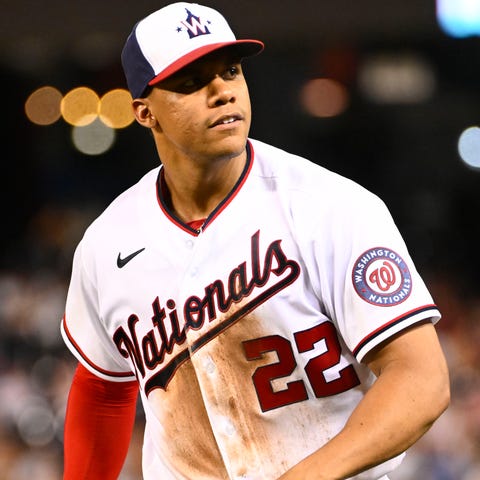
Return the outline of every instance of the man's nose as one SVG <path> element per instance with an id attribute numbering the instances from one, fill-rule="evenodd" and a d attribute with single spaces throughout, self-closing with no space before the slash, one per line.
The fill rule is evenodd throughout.
<path id="1" fill-rule="evenodd" d="M 210 95 L 209 100 L 209 106 L 216 106 L 234 102 L 235 100 L 235 95 L 232 87 L 230 82 L 226 80 L 219 75 L 216 75 L 210 82 L 208 87 Z"/>

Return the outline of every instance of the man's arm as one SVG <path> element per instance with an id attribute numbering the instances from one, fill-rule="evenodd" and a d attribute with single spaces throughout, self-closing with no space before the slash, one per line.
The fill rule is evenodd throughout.
<path id="1" fill-rule="evenodd" d="M 64 480 L 116 480 L 122 468 L 128 449 L 135 419 L 138 385 L 136 381 L 130 382 L 110 382 L 99 378 L 92 374 L 86 368 L 79 364 L 75 372 L 71 387 L 67 405 L 64 434 Z"/>
<path id="2" fill-rule="evenodd" d="M 450 398 L 449 380 L 446 362 L 433 325 L 429 322 L 414 326 L 398 335 L 368 354 L 364 361 L 379 378 L 355 409 L 342 431 L 328 443 L 285 473 L 280 480 L 338 480 L 347 478 L 396 456 L 414 444 L 430 427 L 448 406 Z"/>

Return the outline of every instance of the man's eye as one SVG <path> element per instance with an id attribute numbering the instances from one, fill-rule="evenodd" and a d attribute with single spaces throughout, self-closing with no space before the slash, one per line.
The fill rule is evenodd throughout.
<path id="1" fill-rule="evenodd" d="M 195 77 L 192 77 L 187 79 L 183 82 L 183 86 L 187 88 L 191 88 L 196 86 L 200 84 L 200 79 Z"/>
<path id="2" fill-rule="evenodd" d="M 226 73 L 226 76 L 229 78 L 234 78 L 238 75 L 239 71 L 239 68 L 236 66 L 233 66 L 229 67 Z"/>

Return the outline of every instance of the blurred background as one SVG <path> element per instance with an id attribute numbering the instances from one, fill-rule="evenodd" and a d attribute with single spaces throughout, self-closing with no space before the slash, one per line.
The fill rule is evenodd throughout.
<path id="1" fill-rule="evenodd" d="M 409 454 L 391 480 L 471 480 L 480 479 L 480 226 L 480 0 L 363 0 L 250 0 L 234 2 L 222 0 L 203 2 L 223 12 L 238 35 L 265 40 L 265 53 L 244 63 L 254 111 L 251 136 L 307 157 L 360 183 L 385 199 L 444 317 L 438 329 L 450 366 L 453 397 L 451 407 Z M 85 228 L 118 194 L 159 163 L 150 137 L 131 117 L 119 57 L 123 43 L 135 22 L 167 2 L 147 0 L 13 1 L 1 0 L 0 65 L 3 89 L 1 218 L 0 253 L 0 480 L 56 480 L 61 478 L 63 417 L 74 362 L 61 341 L 59 330 L 70 273 L 72 253 Z M 135 436 L 121 480 L 141 479 L 139 463 L 143 418 L 139 409 Z"/>

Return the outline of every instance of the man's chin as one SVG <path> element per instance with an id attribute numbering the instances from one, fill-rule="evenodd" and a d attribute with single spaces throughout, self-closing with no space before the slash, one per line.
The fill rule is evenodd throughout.
<path id="1" fill-rule="evenodd" d="M 245 153 L 247 140 L 245 136 L 241 138 L 227 138 L 223 140 L 218 142 L 215 146 L 214 151 L 214 156 L 219 158 L 230 159 L 243 155 Z"/>

